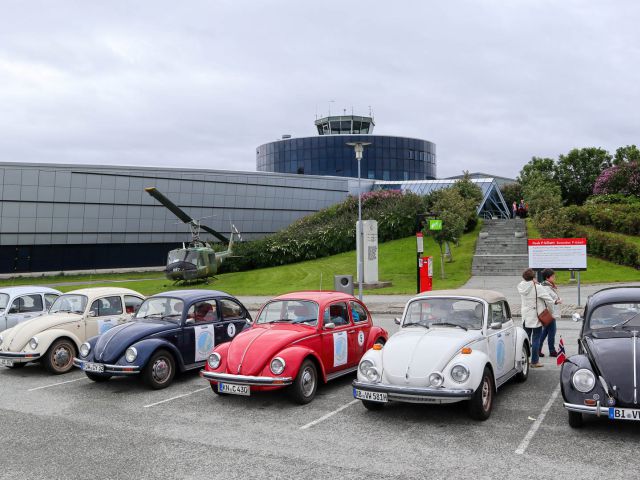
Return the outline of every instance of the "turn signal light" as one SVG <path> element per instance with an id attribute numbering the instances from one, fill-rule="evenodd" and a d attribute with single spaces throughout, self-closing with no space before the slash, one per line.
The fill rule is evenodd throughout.
<path id="1" fill-rule="evenodd" d="M 382 344 L 377 343 L 373 345 L 372 349 L 375 350 L 382 350 L 383 346 Z"/>
<path id="2" fill-rule="evenodd" d="M 461 353 L 464 354 L 470 354 L 472 353 L 472 349 L 469 347 L 465 347 L 461 349 Z"/>
<path id="3" fill-rule="evenodd" d="M 588 406 L 595 406 L 597 402 L 596 400 L 592 399 L 586 399 L 585 401 L 584 399 L 584 404 Z"/>

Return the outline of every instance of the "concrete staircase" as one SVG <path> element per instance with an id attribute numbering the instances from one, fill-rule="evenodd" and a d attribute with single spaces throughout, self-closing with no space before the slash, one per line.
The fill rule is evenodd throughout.
<path id="1" fill-rule="evenodd" d="M 528 267 L 528 252 L 525 220 L 521 219 L 494 219 L 492 220 L 484 220 L 483 226 L 478 239 L 472 265 L 472 274 L 478 276 L 496 276 L 519 275 Z"/>

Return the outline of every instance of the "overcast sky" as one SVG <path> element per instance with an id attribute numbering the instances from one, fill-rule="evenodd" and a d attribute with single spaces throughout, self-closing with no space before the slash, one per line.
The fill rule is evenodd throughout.
<path id="1" fill-rule="evenodd" d="M 188 1 L 45 1 L 3 0 L 0 6 L 0 161 L 185 166 L 255 171 L 255 147 L 288 133 L 294 136 L 314 136 L 314 115 L 341 112 L 343 108 L 365 114 L 373 107 L 377 133 L 428 139 L 437 145 L 438 176 L 455 175 L 466 169 L 514 177 L 531 156 L 556 156 L 574 147 L 599 146 L 609 149 L 640 142 L 640 3 L 632 1 L 393 1 Z"/>

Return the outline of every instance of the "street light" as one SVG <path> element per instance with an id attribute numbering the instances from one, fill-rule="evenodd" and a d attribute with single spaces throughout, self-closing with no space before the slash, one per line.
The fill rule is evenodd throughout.
<path id="1" fill-rule="evenodd" d="M 372 143 L 370 142 L 347 142 L 346 145 L 354 147 L 355 155 L 358 166 L 358 220 L 357 245 L 358 247 L 358 239 L 360 245 L 357 262 L 357 273 L 359 288 L 359 298 L 362 302 L 363 294 L 363 279 L 364 271 L 363 273 L 364 255 L 364 234 L 362 226 L 361 192 L 361 161 L 363 156 L 364 148 Z"/>

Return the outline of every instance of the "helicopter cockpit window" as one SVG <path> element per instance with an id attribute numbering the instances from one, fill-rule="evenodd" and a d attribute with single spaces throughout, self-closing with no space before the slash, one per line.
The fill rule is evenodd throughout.
<path id="1" fill-rule="evenodd" d="M 179 323 L 181 320 L 184 304 L 181 300 L 169 297 L 151 297 L 143 302 L 134 318 L 136 320 L 142 320 L 152 318 L 159 318 Z"/>
<path id="2" fill-rule="evenodd" d="M 170 264 L 177 262 L 183 261 L 185 258 L 187 252 L 186 251 L 181 249 L 180 249 L 169 251 L 167 263 Z"/>
<path id="3" fill-rule="evenodd" d="M 188 253 L 185 259 L 185 262 L 191 263 L 195 265 L 198 264 L 200 257 L 198 253 L 199 252 L 191 251 L 193 252 L 188 252 Z"/>

